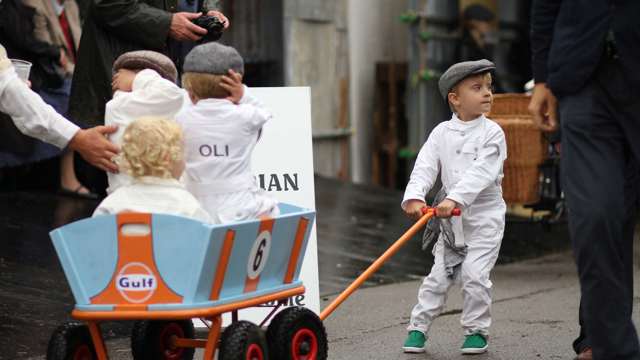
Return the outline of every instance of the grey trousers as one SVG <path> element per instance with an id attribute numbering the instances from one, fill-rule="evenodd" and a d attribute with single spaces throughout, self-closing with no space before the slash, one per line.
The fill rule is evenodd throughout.
<path id="1" fill-rule="evenodd" d="M 560 98 L 560 114 L 562 130 L 562 175 L 569 213 L 569 225 L 575 259 L 577 264 L 582 294 L 580 312 L 582 345 L 591 345 L 596 360 L 640 359 L 640 353 L 637 334 L 631 318 L 633 303 L 633 234 L 639 189 L 638 167 L 640 151 L 640 84 L 631 83 L 614 60 L 608 59 L 601 64 L 590 82 L 577 93 Z"/>

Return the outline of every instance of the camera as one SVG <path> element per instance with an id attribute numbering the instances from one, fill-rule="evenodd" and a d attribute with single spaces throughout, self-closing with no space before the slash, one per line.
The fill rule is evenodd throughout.
<path id="1" fill-rule="evenodd" d="M 199 43 L 206 43 L 215 41 L 219 40 L 223 33 L 224 29 L 224 24 L 221 20 L 214 16 L 209 16 L 204 13 L 199 17 L 192 20 L 192 23 L 207 30 L 207 34 L 202 37 L 199 41 Z"/>

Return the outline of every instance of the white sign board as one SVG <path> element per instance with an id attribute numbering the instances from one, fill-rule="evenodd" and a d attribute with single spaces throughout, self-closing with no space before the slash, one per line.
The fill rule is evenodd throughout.
<path id="1" fill-rule="evenodd" d="M 262 136 L 253 152 L 252 167 L 258 184 L 279 201 L 293 204 L 302 207 L 315 210 L 314 172 L 313 166 L 310 91 L 309 87 L 282 87 L 280 88 L 250 88 L 251 94 L 265 105 L 273 113 L 273 119 L 263 126 Z M 314 222 L 305 254 L 300 276 L 306 289 L 306 294 L 289 298 L 287 306 L 304 306 L 318 313 L 320 309 L 317 249 L 316 226 Z M 239 311 L 239 318 L 260 324 L 276 304 L 267 304 L 263 306 Z M 229 323 L 231 318 L 230 314 L 224 314 L 223 319 L 225 324 Z"/>

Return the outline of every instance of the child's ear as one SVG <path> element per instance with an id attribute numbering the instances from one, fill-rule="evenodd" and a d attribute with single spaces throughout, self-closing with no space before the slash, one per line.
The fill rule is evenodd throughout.
<path id="1" fill-rule="evenodd" d="M 458 99 L 458 95 L 455 93 L 453 92 L 451 92 L 447 95 L 449 103 L 454 104 L 452 105 L 457 106 L 459 101 Z"/>

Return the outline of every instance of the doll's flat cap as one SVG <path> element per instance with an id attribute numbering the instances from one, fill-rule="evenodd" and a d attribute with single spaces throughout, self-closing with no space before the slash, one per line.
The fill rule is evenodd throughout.
<path id="1" fill-rule="evenodd" d="M 184 72 L 204 73 L 218 75 L 226 75 L 229 69 L 233 70 L 238 73 L 244 74 L 244 60 L 235 48 L 215 42 L 210 42 L 205 44 L 199 45 L 192 49 L 186 57 L 184 62 L 183 69 Z"/>
<path id="2" fill-rule="evenodd" d="M 114 73 L 121 69 L 129 69 L 133 70 L 146 69 L 151 69 L 157 72 L 164 78 L 175 83 L 177 80 L 178 73 L 176 67 L 171 59 L 164 55 L 155 51 L 143 50 L 127 52 L 117 58 L 113 65 L 113 71 Z"/>
<path id="3" fill-rule="evenodd" d="M 439 90 L 445 101 L 449 92 L 453 88 L 461 81 L 470 76 L 495 70 L 495 64 L 489 60 L 483 59 L 482 60 L 461 62 L 453 65 L 440 77 L 438 84 Z"/>

